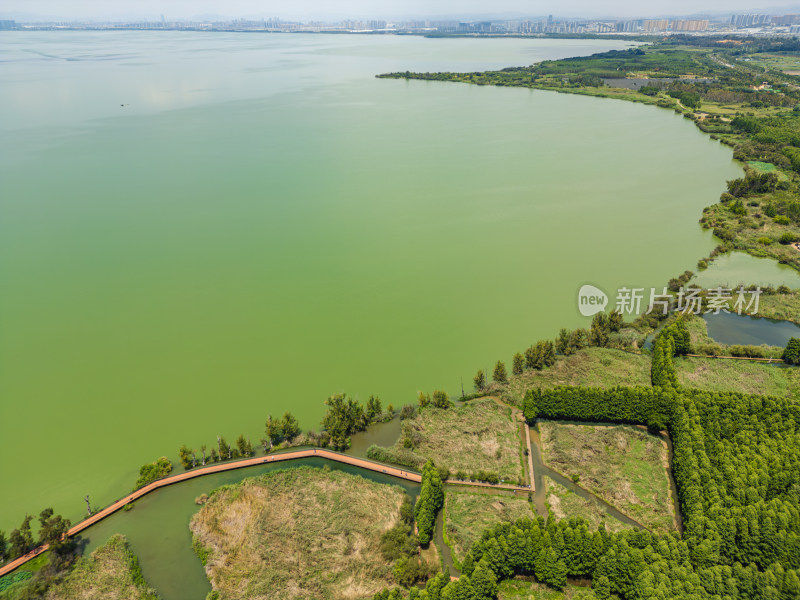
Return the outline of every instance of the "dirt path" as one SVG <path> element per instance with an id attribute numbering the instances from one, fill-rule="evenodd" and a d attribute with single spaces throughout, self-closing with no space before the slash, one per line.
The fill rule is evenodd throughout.
<path id="1" fill-rule="evenodd" d="M 523 441 L 526 445 L 528 453 L 527 455 L 528 471 L 527 475 L 530 486 L 529 491 L 535 492 L 534 473 L 530 435 L 528 426 L 521 409 L 515 406 L 506 403 L 497 397 L 493 396 L 491 397 L 498 405 L 511 409 L 515 419 L 519 423 L 521 436 Z"/>
<path id="2" fill-rule="evenodd" d="M 138 499 L 155 490 L 187 480 L 210 474 L 264 464 L 305 458 L 318 457 L 415 482 L 420 483 L 422 478 L 419 473 L 321 448 L 312 448 L 278 453 L 253 458 L 201 467 L 155 481 L 135 491 L 77 524 L 68 531 L 68 536 L 74 536 Z M 41 546 L 1 567 L 0 568 L 0 577 L 9 573 L 47 550 L 47 545 Z M 493 485 L 488 483 L 448 480 L 446 484 L 513 490 L 529 491 L 528 487 L 502 484 Z"/>
<path id="3" fill-rule="evenodd" d="M 682 356 L 694 358 L 728 359 L 729 360 L 743 360 L 760 362 L 777 363 L 782 362 L 782 359 L 776 358 L 756 358 L 746 357 L 724 356 L 712 356 L 692 354 L 686 354 Z"/>

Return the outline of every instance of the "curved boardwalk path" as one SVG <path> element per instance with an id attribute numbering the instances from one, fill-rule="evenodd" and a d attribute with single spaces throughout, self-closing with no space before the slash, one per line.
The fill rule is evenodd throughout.
<path id="1" fill-rule="evenodd" d="M 135 491 L 77 524 L 68 531 L 69 537 L 77 534 L 121 509 L 126 505 L 157 489 L 205 475 L 236 469 L 296 459 L 318 457 L 355 466 L 368 470 L 419 483 L 421 482 L 421 475 L 415 472 L 325 449 L 313 448 L 283 452 L 236 461 L 220 463 L 208 466 L 196 468 L 189 471 L 157 480 Z M 43 545 L 1 567 L 0 568 L 0 577 L 14 570 L 47 550 L 49 546 Z M 453 480 L 447 480 L 447 485 L 463 485 L 528 492 L 529 488 L 522 486 Z"/>

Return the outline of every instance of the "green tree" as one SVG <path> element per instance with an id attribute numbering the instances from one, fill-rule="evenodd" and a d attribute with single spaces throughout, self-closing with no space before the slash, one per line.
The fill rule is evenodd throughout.
<path id="1" fill-rule="evenodd" d="M 138 489 L 156 480 L 169 474 L 172 470 L 172 463 L 165 457 L 161 457 L 154 462 L 143 465 L 140 469 L 138 478 L 134 489 Z"/>
<path id="2" fill-rule="evenodd" d="M 470 578 L 471 583 L 474 591 L 476 600 L 492 600 L 496 597 L 497 591 L 497 579 L 494 573 L 484 562 L 480 562 L 474 570 Z"/>
<path id="3" fill-rule="evenodd" d="M 608 327 L 611 332 L 619 332 L 623 325 L 623 318 L 622 313 L 617 310 L 615 310 L 608 314 Z"/>
<path id="4" fill-rule="evenodd" d="M 372 422 L 381 417 L 382 413 L 382 408 L 380 398 L 371 395 L 367 401 L 366 414 L 369 421 Z"/>
<path id="5" fill-rule="evenodd" d="M 555 343 L 555 349 L 557 353 L 566 356 L 572 355 L 574 351 L 574 347 L 572 344 L 572 336 L 568 329 L 564 328 L 561 328 Z"/>
<path id="6" fill-rule="evenodd" d="M 227 443 L 223 436 L 218 436 L 218 442 L 219 456 L 220 460 L 227 460 L 232 458 L 232 454 L 231 447 Z"/>
<path id="7" fill-rule="evenodd" d="M 40 524 L 39 539 L 39 544 L 48 544 L 52 552 L 62 558 L 65 553 L 72 547 L 72 543 L 67 534 L 71 524 L 69 520 L 64 518 L 60 515 L 54 515 L 53 508 L 47 508 L 40 512 L 39 520 Z"/>
<path id="8" fill-rule="evenodd" d="M 484 390 L 486 386 L 486 382 L 485 375 L 483 370 L 479 370 L 473 379 L 475 390 L 479 392 Z"/>
<path id="9" fill-rule="evenodd" d="M 0 529 L 0 563 L 4 561 L 7 557 L 8 547 L 6 538 L 6 534 Z"/>
<path id="10" fill-rule="evenodd" d="M 450 403 L 448 394 L 441 390 L 434 390 L 432 397 L 432 402 L 435 407 L 445 409 L 450 407 Z"/>
<path id="11" fill-rule="evenodd" d="M 265 425 L 265 434 L 270 443 L 270 447 L 279 442 L 283 435 L 283 422 L 279 419 L 273 419 L 272 415 L 268 415 Z"/>
<path id="12" fill-rule="evenodd" d="M 523 373 L 524 365 L 524 356 L 520 353 L 516 353 L 513 357 L 512 370 L 513 375 L 520 375 Z"/>
<path id="13" fill-rule="evenodd" d="M 594 314 L 589 335 L 589 345 L 599 347 L 607 347 L 609 340 L 609 331 L 610 331 L 608 315 L 602 312 Z"/>
<path id="14" fill-rule="evenodd" d="M 500 383 L 507 383 L 507 375 L 505 366 L 502 361 L 497 361 L 493 373 L 493 381 Z"/>
<path id="15" fill-rule="evenodd" d="M 33 538 L 30 525 L 33 517 L 28 515 L 24 518 L 22 523 L 18 529 L 15 529 L 10 533 L 9 540 L 11 547 L 10 553 L 12 558 L 20 557 L 33 547 Z"/>
<path id="16" fill-rule="evenodd" d="M 339 449 L 347 449 L 350 444 L 350 436 L 355 432 L 364 430 L 368 423 L 363 406 L 345 394 L 335 394 L 326 401 L 328 408 L 321 424 L 330 437 L 330 442 L 333 447 Z"/>
<path id="17" fill-rule="evenodd" d="M 418 404 L 420 408 L 424 408 L 431 404 L 431 400 L 430 395 L 426 394 L 420 390 L 418 393 Z"/>
<path id="18" fill-rule="evenodd" d="M 283 416 L 282 423 L 283 437 L 290 441 L 294 439 L 300 432 L 299 424 L 296 418 L 289 412 L 285 412 Z"/>
<path id="19" fill-rule="evenodd" d="M 782 358 L 785 363 L 791 365 L 796 365 L 800 364 L 800 339 L 791 337 L 782 355 Z"/>
<path id="20" fill-rule="evenodd" d="M 415 507 L 415 515 L 420 543 L 424 545 L 428 544 L 432 538 L 436 515 L 443 505 L 444 495 L 440 473 L 432 461 L 428 460 L 423 467 L 420 492 Z"/>
<path id="21" fill-rule="evenodd" d="M 592 582 L 592 588 L 598 600 L 608 600 L 611 596 L 611 591 L 610 582 L 607 576 L 601 574 L 601 576 L 594 578 Z"/>
<path id="22" fill-rule="evenodd" d="M 246 457 L 250 456 L 252 452 L 252 448 L 249 441 L 242 434 L 236 439 L 236 444 L 238 451 L 241 456 Z"/>
<path id="23" fill-rule="evenodd" d="M 193 456 L 192 458 L 193 451 L 184 444 L 179 448 L 179 458 L 182 465 L 186 470 L 193 468 Z"/>

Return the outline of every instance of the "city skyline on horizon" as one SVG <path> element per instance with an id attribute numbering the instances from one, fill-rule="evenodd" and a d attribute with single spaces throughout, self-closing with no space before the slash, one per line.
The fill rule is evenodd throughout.
<path id="1" fill-rule="evenodd" d="M 223 3 L 218 0 L 118 0 L 109 9 L 109 3 L 95 0 L 7 0 L 0 17 L 22 21 L 94 21 L 159 20 L 163 16 L 171 21 L 204 20 L 215 19 L 226 20 L 249 19 L 324 20 L 378 18 L 392 20 L 415 19 L 514 19 L 538 17 L 549 15 L 570 19 L 609 19 L 682 17 L 706 15 L 712 16 L 739 13 L 777 14 L 800 10 L 800 6 L 789 5 L 782 7 L 754 8 L 751 0 L 710 0 L 700 8 L 693 2 L 682 0 L 656 3 L 643 12 L 640 3 L 622 0 L 605 3 L 600 11 L 595 3 L 577 0 L 554 7 L 548 2 L 531 3 L 520 0 L 500 0 L 492 4 L 492 10 L 486 10 L 484 0 L 440 0 L 434 5 L 416 0 L 400 3 L 393 0 L 366 1 L 362 0 L 347 0 L 336 2 L 334 10 L 324 0 L 302 0 L 298 2 L 247 0 L 229 0 Z"/>

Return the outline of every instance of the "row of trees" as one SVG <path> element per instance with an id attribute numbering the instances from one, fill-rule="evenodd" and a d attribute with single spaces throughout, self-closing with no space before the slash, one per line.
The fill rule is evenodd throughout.
<path id="1" fill-rule="evenodd" d="M 619 332 L 624 324 L 622 314 L 616 310 L 609 313 L 598 313 L 594 316 L 589 330 L 581 328 L 571 331 L 565 328 L 561 329 L 558 336 L 555 340 L 541 340 L 532 345 L 523 353 L 516 353 L 512 359 L 512 374 L 521 375 L 525 369 L 541 370 L 555 364 L 557 355 L 569 356 L 580 350 L 589 346 L 608 347 L 611 334 Z M 492 374 L 492 380 L 497 383 L 504 384 L 508 382 L 506 366 L 502 361 L 497 361 Z M 486 374 L 483 370 L 479 370 L 473 380 L 475 391 L 480 392 L 487 388 Z"/>
<path id="2" fill-rule="evenodd" d="M 224 436 L 217 436 L 217 448 L 212 447 L 209 452 L 208 445 L 202 444 L 197 451 L 184 445 L 179 448 L 179 459 L 184 469 L 188 470 L 200 466 L 204 466 L 209 463 L 254 456 L 254 451 L 251 442 L 242 434 L 237 439 L 234 445 L 228 444 Z"/>
<path id="3" fill-rule="evenodd" d="M 445 391 L 439 390 L 434 390 L 433 394 L 427 394 L 422 391 L 418 392 L 418 404 L 420 408 L 424 408 L 428 406 L 445 409 L 449 408 L 453 405 L 449 398 L 449 396 Z"/>
<path id="4" fill-rule="evenodd" d="M 436 517 L 444 502 L 444 494 L 441 476 L 433 461 L 429 460 L 423 465 L 421 488 L 415 507 L 415 516 L 420 543 L 426 545 L 432 540 Z"/>
<path id="5" fill-rule="evenodd" d="M 607 589 L 626 598 L 707 598 L 800 598 L 800 406 L 794 400 L 733 393 L 714 393 L 696 390 L 679 390 L 667 385 L 657 388 L 619 388 L 608 390 L 566 387 L 543 391 L 533 390 L 525 397 L 525 417 L 640 423 L 668 425 L 674 446 L 673 468 L 685 527 L 683 538 L 653 536 L 639 531 L 637 541 L 614 535 L 590 576 L 597 587 L 603 576 L 608 579 Z M 673 336 L 668 333 L 661 336 L 665 369 L 672 367 Z M 566 559 L 568 574 L 578 574 Z"/>
<path id="6" fill-rule="evenodd" d="M 179 450 L 179 459 L 184 469 L 191 469 L 197 466 L 204 466 L 209 463 L 254 456 L 255 452 L 251 441 L 242 434 L 238 437 L 233 445 L 229 444 L 223 436 L 217 436 L 217 447 L 208 448 L 205 444 L 201 445 L 198 450 L 182 445 Z M 299 435 L 301 431 L 298 421 L 288 410 L 282 418 L 276 419 L 269 415 L 265 424 L 265 437 L 260 440 L 265 454 L 269 452 L 273 446 L 285 440 L 290 441 Z M 159 461 L 150 465 L 145 465 L 141 468 L 137 488 L 159 477 L 166 475 L 171 469 L 171 463 L 165 473 L 167 459 L 162 457 Z"/>
<path id="7" fill-rule="evenodd" d="M 38 519 L 39 523 L 38 536 L 34 537 L 31 526 L 34 518 L 28 514 L 23 520 L 19 527 L 11 531 L 7 540 L 5 533 L 0 530 L 0 564 L 7 559 L 12 560 L 21 556 L 40 545 L 48 544 L 51 552 L 50 564 L 59 569 L 71 560 L 73 552 L 75 548 L 74 541 L 67 537 L 67 533 L 71 525 L 70 521 L 54 513 L 53 508 L 46 508 L 40 512 Z"/>
<path id="8" fill-rule="evenodd" d="M 379 398 L 370 395 L 366 410 L 360 403 L 344 393 L 330 396 L 326 402 L 328 409 L 321 423 L 328 435 L 328 444 L 337 449 L 347 449 L 350 445 L 350 436 L 354 433 L 365 430 L 368 425 L 381 417 L 383 413 L 381 407 L 381 403 Z"/>

